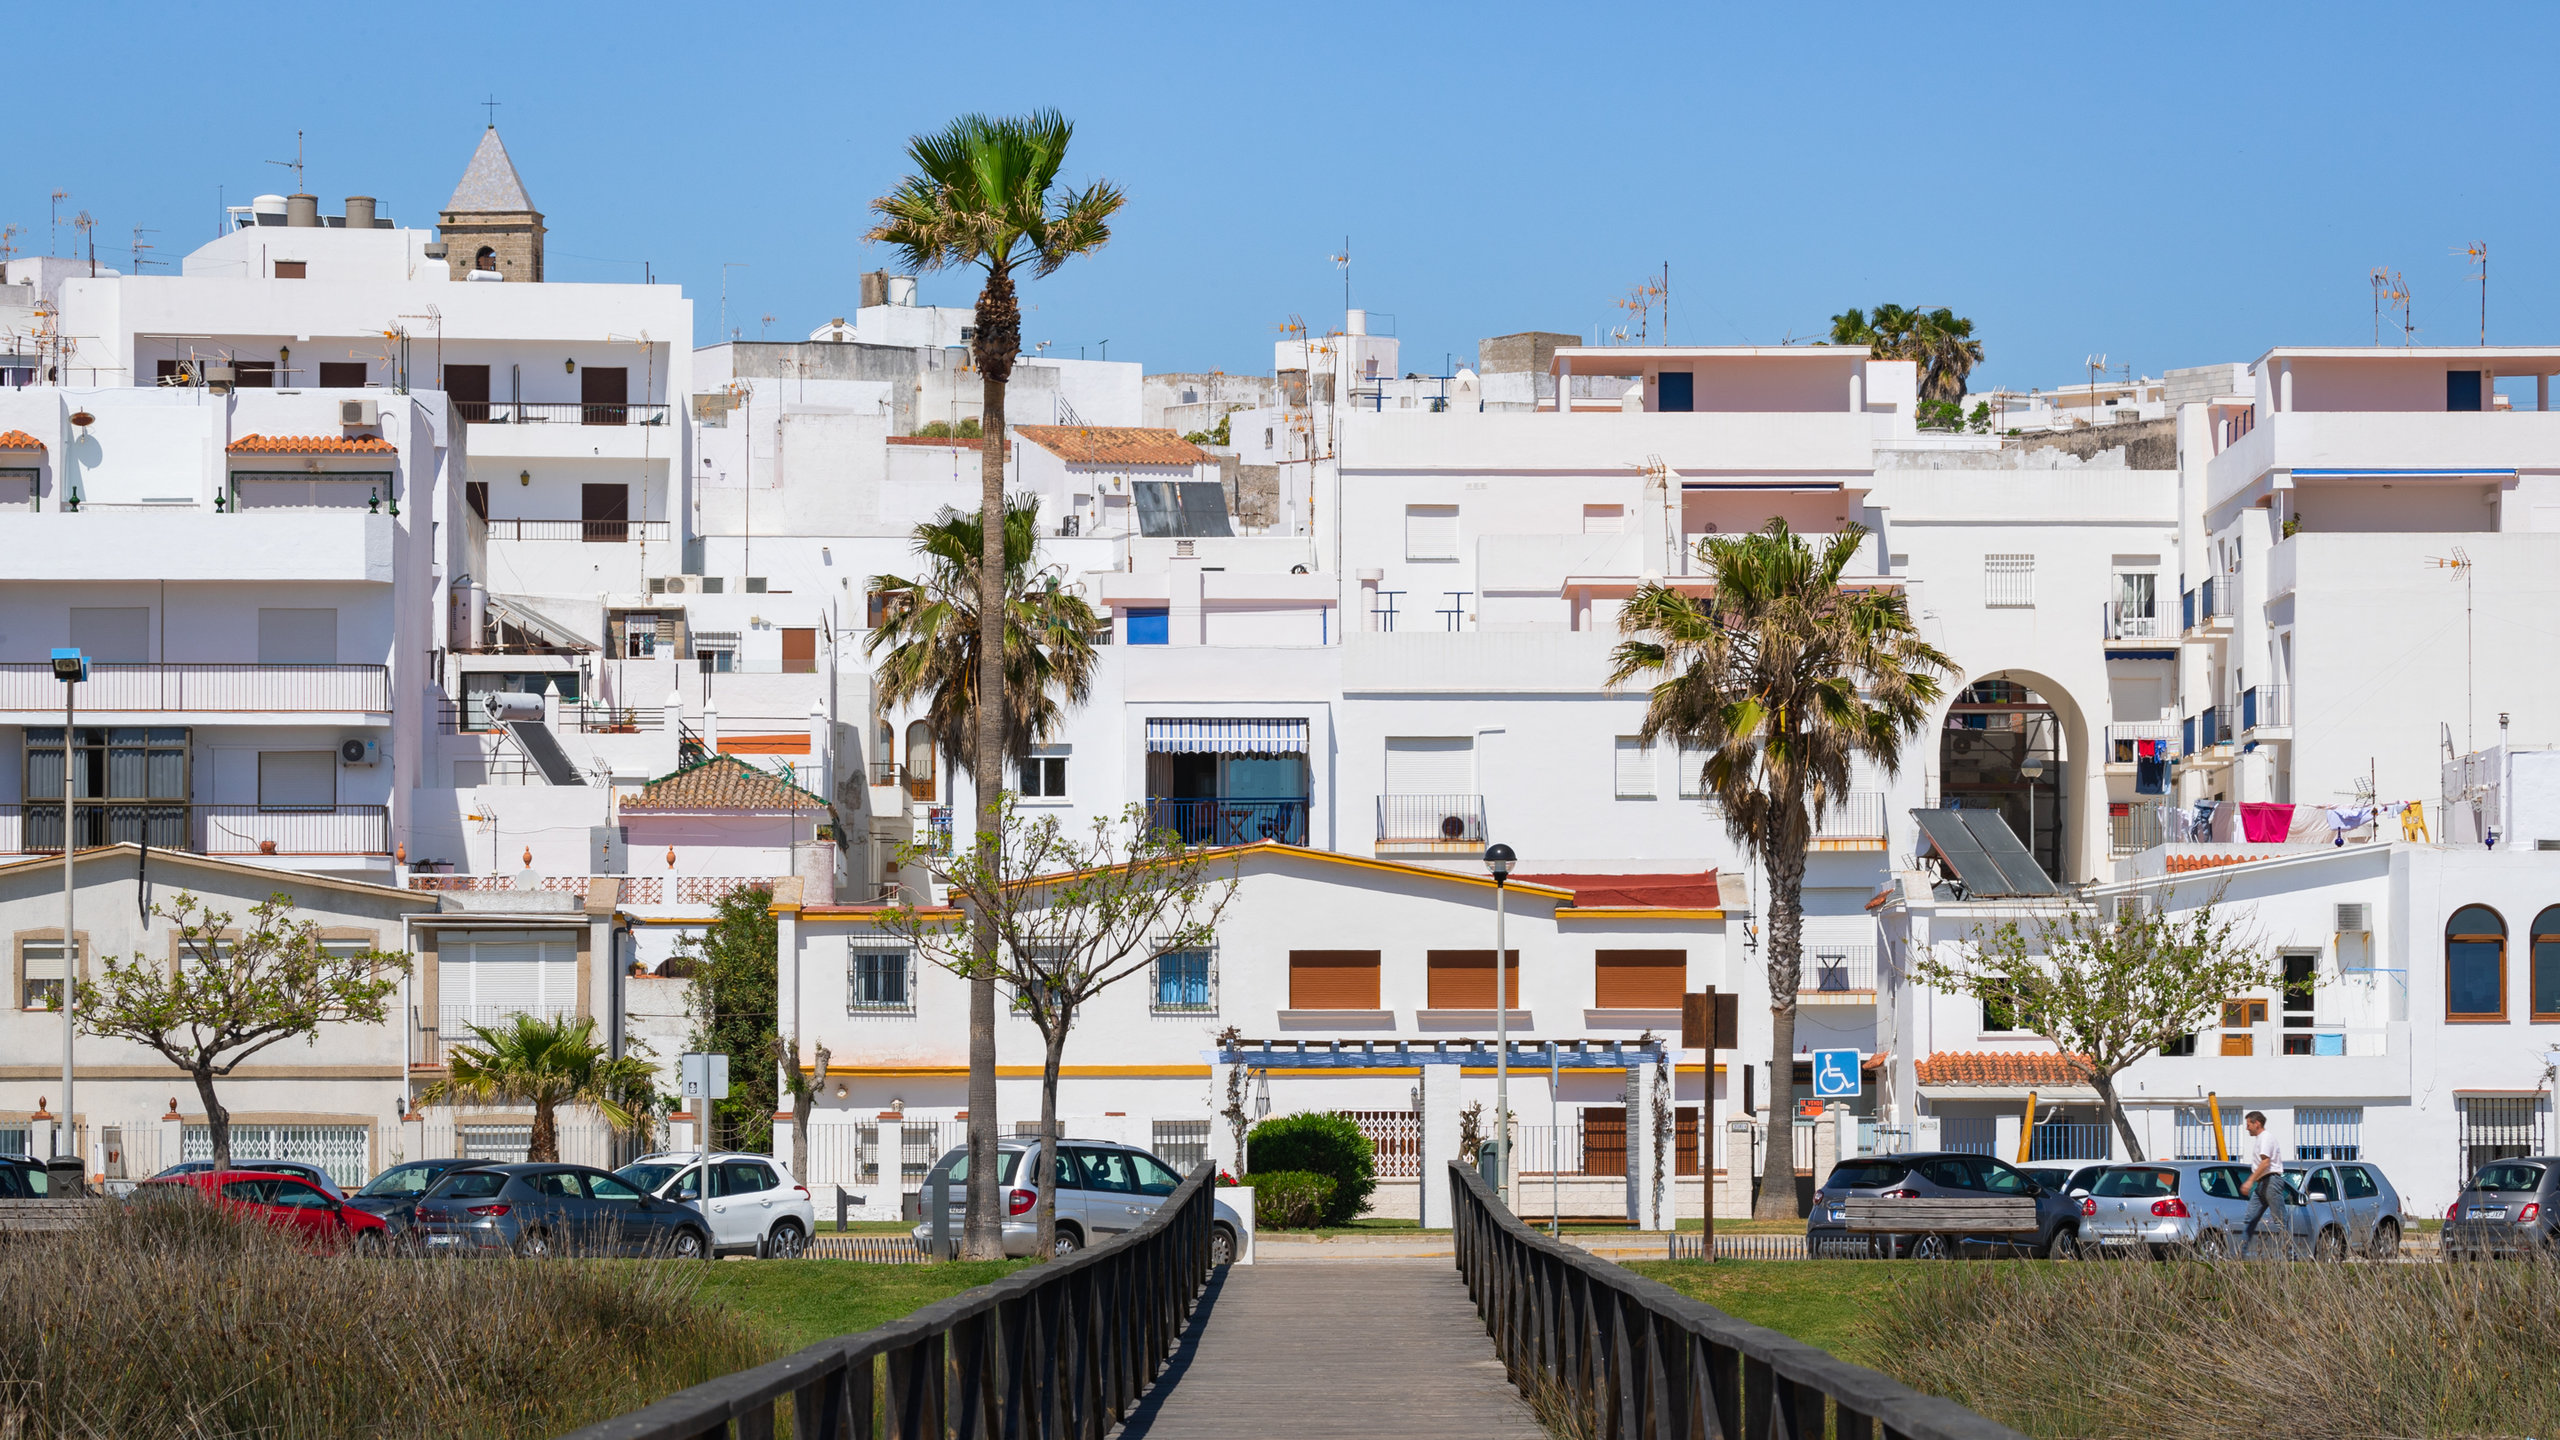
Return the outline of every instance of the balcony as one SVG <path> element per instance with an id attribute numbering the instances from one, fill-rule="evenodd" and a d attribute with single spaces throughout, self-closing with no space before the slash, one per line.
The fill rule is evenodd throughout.
<path id="1" fill-rule="evenodd" d="M 1883 850 L 1886 845 L 1886 797 L 1882 791 L 1852 791 L 1841 797 L 1838 804 L 1826 807 L 1816 818 L 1812 849 L 1819 851 Z"/>
<path id="2" fill-rule="evenodd" d="M 1216 846 L 1248 844 L 1266 840 L 1305 846 L 1310 803 L 1307 797 L 1222 797 L 1211 799 L 1148 798 L 1150 827 L 1176 832 L 1186 844 Z"/>
<path id="3" fill-rule="evenodd" d="M 2115 857 L 2129 856 L 2167 843 L 2171 832 L 2167 805 L 2161 804 L 2120 802 L 2110 806 L 2110 854 Z"/>
<path id="4" fill-rule="evenodd" d="M 2110 722 L 2105 729 L 2106 745 L 2105 764 L 2133 766 L 2141 757 L 2142 742 L 2156 742 L 2169 757 L 2180 753 L 2180 728 L 2177 722 L 2161 720 L 2145 722 Z"/>
<path id="5" fill-rule="evenodd" d="M 2190 633 L 2227 624 L 2233 614 L 2238 585 L 2236 576 L 2208 577 L 2182 597 L 2182 632 Z"/>
<path id="6" fill-rule="evenodd" d="M 95 663 L 73 697 L 82 717 L 114 712 L 283 713 L 387 713 L 391 709 L 387 665 L 280 665 L 174 662 L 170 663 Z M 47 663 L 0 663 L 0 713 L 33 712 L 59 717 L 64 704 L 63 686 Z"/>
<path id="7" fill-rule="evenodd" d="M 2167 641 L 2175 638 L 2169 627 L 2167 618 L 2156 602 L 2143 603 L 2116 601 L 2102 605 L 2103 638 L 2110 644 L 2136 644 Z"/>
<path id="8" fill-rule="evenodd" d="M 2245 733 L 2267 730 L 2290 730 L 2291 722 L 2290 686 L 2264 685 L 2251 687 L 2242 693 L 2240 730 Z"/>
<path id="9" fill-rule="evenodd" d="M 497 1006 L 440 1006 L 431 1019 L 421 1007 L 410 1007 L 416 1038 L 411 1048 L 410 1063 L 413 1068 L 443 1068 L 452 1047 L 478 1044 L 475 1028 L 498 1030 L 511 1026 L 517 1015 L 530 1014 L 543 1018 L 561 1018 L 575 1015 L 573 1007 L 562 1005 L 527 1009 Z"/>
<path id="10" fill-rule="evenodd" d="M 1802 947 L 1798 998 L 1800 1004 L 1871 1004 L 1878 986 L 1875 947 L 1862 945 L 1830 945 L 1807 941 Z"/>
<path id="11" fill-rule="evenodd" d="M 300 807 L 81 799 L 76 802 L 77 843 L 82 849 L 128 842 L 211 856 L 247 857 L 334 857 L 387 855 L 391 849 L 387 805 L 344 805 Z M 0 854 L 60 854 L 63 836 L 62 803 L 0 804 Z"/>
<path id="12" fill-rule="evenodd" d="M 663 403 L 604 403 L 497 401 L 455 401 L 453 410 L 468 424 L 551 424 L 613 426 L 661 426 L 668 423 L 670 406 Z"/>
<path id="13" fill-rule="evenodd" d="M 1382 794 L 1376 797 L 1377 847 L 1381 850 L 1466 853 L 1480 852 L 1486 842 L 1486 818 L 1481 796 L 1469 794 L 1421 795 Z"/>
<path id="14" fill-rule="evenodd" d="M 594 543 L 666 542 L 670 534 L 669 522 L 661 520 L 622 521 L 550 520 L 507 519 L 486 521 L 487 537 L 494 540 L 539 541 L 574 541 Z"/>
<path id="15" fill-rule="evenodd" d="M 2190 753 L 2202 753 L 2226 742 L 2231 738 L 2226 726 L 2225 714 L 2220 706 L 2204 708 L 2192 721 L 2192 742 L 2189 748 Z"/>

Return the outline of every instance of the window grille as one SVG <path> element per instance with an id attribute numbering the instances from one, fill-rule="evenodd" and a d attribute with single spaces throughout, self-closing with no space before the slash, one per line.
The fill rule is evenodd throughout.
<path id="1" fill-rule="evenodd" d="M 1213 952 L 1206 949 L 1190 949 L 1167 952 L 1158 956 L 1155 962 L 1153 1012 L 1160 1014 L 1214 1014 L 1216 1010 L 1216 971 Z"/>
<path id="2" fill-rule="evenodd" d="M 857 945 L 849 949 L 847 986 L 848 1013 L 912 1012 L 914 1004 L 909 950 L 903 947 Z"/>
<path id="3" fill-rule="evenodd" d="M 1151 1150 L 1178 1173 L 1186 1174 L 1208 1159 L 1211 1121 L 1206 1120 L 1158 1120 L 1152 1123 Z"/>
<path id="4" fill-rule="evenodd" d="M 1984 559 L 1985 605 L 1992 607 L 2032 607 L 2035 558 L 2032 554 L 1990 554 Z"/>
<path id="5" fill-rule="evenodd" d="M 2297 1107 L 2294 1113 L 2293 1152 L 2296 1160 L 2355 1160 L 2361 1158 L 2362 1105 L 2334 1107 Z"/>

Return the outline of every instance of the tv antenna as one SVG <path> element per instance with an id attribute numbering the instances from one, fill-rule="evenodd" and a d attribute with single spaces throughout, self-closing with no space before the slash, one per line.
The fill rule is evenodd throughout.
<path id="1" fill-rule="evenodd" d="M 1350 238 L 1347 234 L 1341 251 L 1329 257 L 1343 273 L 1346 317 L 1350 308 L 1351 290 L 1351 251 Z"/>
<path id="2" fill-rule="evenodd" d="M 295 158 L 291 161 L 271 160 L 264 162 L 293 170 L 295 177 L 295 194 L 308 193 L 304 181 L 304 131 L 297 130 L 296 135 L 297 141 Z"/>
<path id="3" fill-rule="evenodd" d="M 2463 546 L 2452 546 L 2450 558 L 2429 556 L 2425 562 L 2430 567 L 2457 571 L 2465 585 L 2466 674 L 2466 751 L 2475 750 L 2472 715 L 2473 689 L 2473 613 L 2472 588 L 2474 565 Z"/>
<path id="4" fill-rule="evenodd" d="M 2378 349 L 2383 312 L 2388 308 L 2405 312 L 2409 301 L 2409 296 L 2405 281 L 2399 272 L 2378 267 L 2368 272 L 2373 294 L 2374 316 L 2374 344 Z"/>
<path id="5" fill-rule="evenodd" d="M 141 240 L 143 235 L 151 233 L 158 233 L 156 229 L 137 226 L 133 228 L 132 261 L 134 273 L 140 274 L 146 262 L 143 252 L 157 248 Z"/>
<path id="6" fill-rule="evenodd" d="M 2478 280 L 2480 289 L 2479 345 L 2486 346 L 2486 307 L 2489 273 L 2488 245 L 2486 241 L 2476 241 L 2451 253 L 2477 263 L 2477 272 L 2469 277 Z"/>
<path id="7" fill-rule="evenodd" d="M 58 232 L 60 224 L 59 207 L 61 202 L 69 197 L 69 192 L 58 187 L 50 193 L 49 213 L 48 257 L 58 256 Z"/>

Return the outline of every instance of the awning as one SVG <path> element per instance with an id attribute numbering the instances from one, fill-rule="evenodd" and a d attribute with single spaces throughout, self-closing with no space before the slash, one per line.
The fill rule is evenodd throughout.
<path id="1" fill-rule="evenodd" d="M 1303 719 L 1148 719 L 1146 748 L 1149 753 L 1229 754 L 1248 755 L 1305 754 L 1308 750 L 1307 722 Z"/>

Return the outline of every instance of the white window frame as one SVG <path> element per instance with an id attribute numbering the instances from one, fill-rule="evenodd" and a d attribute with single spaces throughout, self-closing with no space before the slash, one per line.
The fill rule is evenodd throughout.
<path id="1" fill-rule="evenodd" d="M 1656 799 L 1660 796 L 1657 747 L 1632 734 L 1613 737 L 1613 789 L 1617 800 Z M 1641 773 L 1631 773 L 1627 757 L 1632 749 L 1639 757 Z"/>
<path id="2" fill-rule="evenodd" d="M 1065 746 L 1047 746 L 1035 748 L 1017 761 L 1014 778 L 1020 786 L 1016 793 L 1023 802 L 1035 805 L 1064 805 L 1069 797 L 1071 750 Z M 1030 789 L 1024 769 L 1032 766 L 1041 767 L 1043 789 Z"/>
<path id="3" fill-rule="evenodd" d="M 1983 563 L 1984 585 L 1984 605 L 1991 608 L 2033 608 L 2036 556 L 2030 553 L 1985 554 Z"/>
<path id="4" fill-rule="evenodd" d="M 1409 561 L 1456 561 L 1461 558 L 1460 507 L 1454 504 L 1408 504 L 1405 508 L 1405 558 Z"/>

